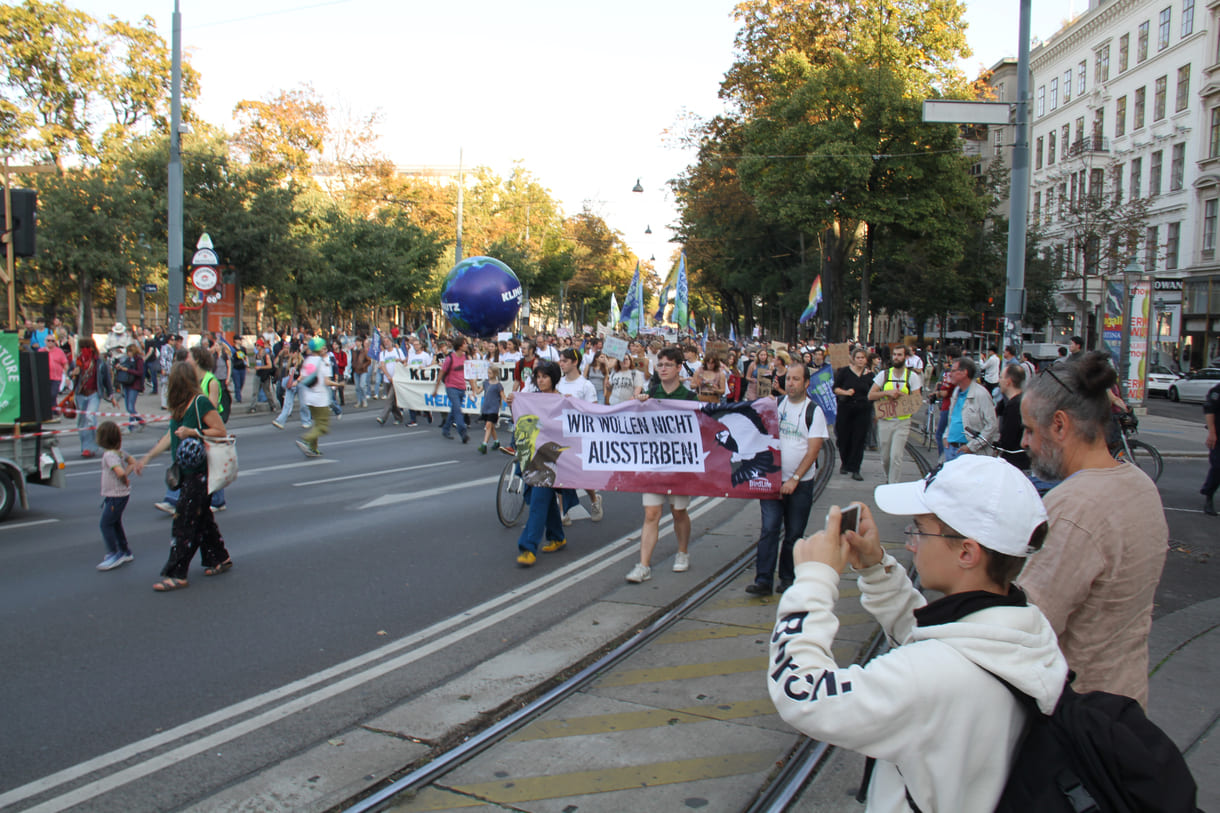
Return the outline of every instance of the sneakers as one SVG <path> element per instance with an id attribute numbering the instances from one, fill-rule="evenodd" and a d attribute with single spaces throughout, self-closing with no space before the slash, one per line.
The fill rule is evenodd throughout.
<path id="1" fill-rule="evenodd" d="M 129 550 L 119 554 L 118 564 L 125 564 L 134 561 L 134 556 Z"/>
<path id="2" fill-rule="evenodd" d="M 603 504 L 601 495 L 599 493 L 592 502 L 590 512 L 592 522 L 598 522 L 602 520 L 604 516 Z"/>
<path id="3" fill-rule="evenodd" d="M 309 446 L 305 441 L 297 439 L 295 442 L 298 447 L 306 457 L 315 458 L 323 455 L 317 450 Z"/>
<path id="4" fill-rule="evenodd" d="M 418 426 L 418 422 L 413 420 L 412 420 L 407 423 L 407 427 L 409 428 Z"/>
<path id="5" fill-rule="evenodd" d="M 545 553 L 551 553 L 556 552 L 562 549 L 566 546 L 566 539 L 562 539 L 560 540 L 553 540 L 548 542 L 541 547 L 541 551 Z"/>
<path id="6" fill-rule="evenodd" d="M 483 443 L 480 443 L 477 448 L 480 454 L 487 454 L 487 444 Z"/>
<path id="7" fill-rule="evenodd" d="M 637 563 L 627 575 L 626 580 L 632 583 L 641 583 L 651 578 L 651 568 L 642 564 Z"/>
<path id="8" fill-rule="evenodd" d="M 376 422 L 380 425 L 384 425 L 385 421 L 386 420 L 382 417 L 377 417 Z"/>
<path id="9" fill-rule="evenodd" d="M 501 448 L 501 445 L 498 440 L 497 441 L 493 441 L 491 448 L 493 451 Z"/>
<path id="10" fill-rule="evenodd" d="M 168 514 L 174 514 L 177 508 L 172 504 L 166 501 L 155 502 L 154 507 Z"/>
<path id="11" fill-rule="evenodd" d="M 469 435 L 462 435 L 462 442 L 463 444 L 467 444 L 470 440 Z"/>
<path id="12" fill-rule="evenodd" d="M 96 569 L 100 571 L 108 571 L 114 569 L 120 565 L 121 554 L 116 553 L 112 554 L 108 554 L 100 563 L 96 565 Z"/>
<path id="13" fill-rule="evenodd" d="M 745 590 L 748 594 L 759 596 L 767 596 L 771 595 L 773 591 L 771 585 L 763 582 L 756 581 L 747 586 Z"/>
<path id="14" fill-rule="evenodd" d="M 535 554 L 529 551 L 521 551 L 516 560 L 519 566 L 530 567 L 536 563 L 537 558 Z"/>
<path id="15" fill-rule="evenodd" d="M 562 526 L 568 526 L 572 525 L 572 520 L 569 516 L 568 512 L 564 511 L 562 514 Z"/>
<path id="16" fill-rule="evenodd" d="M 689 557 L 688 553 L 682 552 L 678 552 L 675 556 L 674 562 L 672 568 L 673 572 L 686 572 L 689 568 Z"/>
<path id="17" fill-rule="evenodd" d="M 214 513 L 222 512 L 227 509 L 227 504 L 222 504 L 217 506 L 210 506 L 211 511 Z"/>
<path id="18" fill-rule="evenodd" d="M 282 430 L 286 427 L 278 420 L 273 420 L 272 425 L 276 428 Z"/>

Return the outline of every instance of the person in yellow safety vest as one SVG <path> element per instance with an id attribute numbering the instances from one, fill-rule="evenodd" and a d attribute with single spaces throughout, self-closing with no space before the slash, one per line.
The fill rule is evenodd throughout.
<path id="1" fill-rule="evenodd" d="M 868 396 L 870 401 L 899 398 L 910 393 L 919 393 L 923 384 L 918 372 L 906 366 L 907 347 L 900 345 L 892 349 L 890 365 L 877 374 Z M 883 467 L 888 483 L 901 482 L 901 472 L 906 445 L 910 430 L 911 413 L 878 420 L 879 449 Z"/>

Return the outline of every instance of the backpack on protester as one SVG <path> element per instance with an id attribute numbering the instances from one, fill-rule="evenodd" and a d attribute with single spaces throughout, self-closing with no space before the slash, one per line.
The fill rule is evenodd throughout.
<path id="1" fill-rule="evenodd" d="M 811 429 L 814 416 L 814 409 L 818 408 L 819 404 L 811 398 L 806 397 L 805 420 L 805 424 L 807 433 Z M 786 401 L 790 399 L 785 394 L 777 403 L 777 410 Z"/>

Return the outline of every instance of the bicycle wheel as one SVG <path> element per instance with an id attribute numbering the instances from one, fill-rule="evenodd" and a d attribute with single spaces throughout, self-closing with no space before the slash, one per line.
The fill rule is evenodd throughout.
<path id="1" fill-rule="evenodd" d="M 817 468 L 814 479 L 812 502 L 816 501 L 825 490 L 833 474 L 837 455 L 834 443 L 828 438 L 822 445 L 816 463 Z"/>
<path id="2" fill-rule="evenodd" d="M 497 487 L 496 498 L 496 507 L 499 520 L 505 527 L 513 527 L 519 522 L 525 510 L 524 487 L 524 481 L 515 468 L 515 459 L 509 459 L 501 473 Z"/>
<path id="3" fill-rule="evenodd" d="M 1154 482 L 1158 480 L 1163 470 L 1163 463 L 1162 456 L 1156 448 L 1140 440 L 1128 439 L 1127 444 L 1130 449 L 1130 457 L 1127 461 L 1136 465 L 1148 475 Z"/>

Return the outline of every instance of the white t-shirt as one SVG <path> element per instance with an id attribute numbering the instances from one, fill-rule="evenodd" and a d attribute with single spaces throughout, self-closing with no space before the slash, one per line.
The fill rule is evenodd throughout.
<path id="1" fill-rule="evenodd" d="M 407 362 L 408 366 L 429 366 L 432 362 L 432 355 L 424 351 L 417 353 L 412 350 L 407 357 Z"/>
<path id="2" fill-rule="evenodd" d="M 784 480 L 791 479 L 808 450 L 808 441 L 813 438 L 828 438 L 828 432 L 824 413 L 812 400 L 805 396 L 800 403 L 793 403 L 785 395 L 778 404 L 780 453 L 781 457 L 781 473 Z M 802 482 L 812 479 L 816 472 L 816 462 L 801 478 Z M 811 425 L 806 427 L 806 409 L 814 409 Z"/>
<path id="3" fill-rule="evenodd" d="M 608 401 L 611 405 L 632 399 L 636 387 L 643 387 L 645 383 L 644 376 L 641 371 L 634 370 L 618 370 L 609 374 L 610 385 L 611 389 Z"/>
<path id="4" fill-rule="evenodd" d="M 906 357 L 905 366 L 908 368 L 918 371 L 922 371 L 924 367 L 924 362 L 917 354 L 911 354 Z"/>
<path id="5" fill-rule="evenodd" d="M 404 357 L 401 349 L 396 346 L 387 351 L 383 351 L 381 357 L 381 361 L 385 366 L 386 374 L 392 379 L 394 375 L 398 362 L 402 361 Z"/>
<path id="6" fill-rule="evenodd" d="M 500 362 L 507 364 L 514 364 L 522 358 L 522 353 L 518 352 L 511 352 L 502 353 L 500 357 Z"/>
<path id="7" fill-rule="evenodd" d="M 997 384 L 999 380 L 1001 364 L 999 356 L 992 354 L 982 363 L 982 377 L 985 382 L 989 384 Z"/>
<path id="8" fill-rule="evenodd" d="M 561 395 L 570 396 L 595 403 L 597 399 L 597 393 L 592 383 L 581 375 L 571 381 L 566 377 L 561 377 L 555 388 Z"/>
<path id="9" fill-rule="evenodd" d="M 301 374 L 303 378 L 316 374 L 317 378 L 312 385 L 304 388 L 302 399 L 305 405 L 321 407 L 329 405 L 331 396 L 324 384 L 324 379 L 328 377 L 329 364 L 318 355 L 309 355 L 303 363 Z"/>
<path id="10" fill-rule="evenodd" d="M 552 345 L 544 349 L 540 348 L 536 350 L 536 356 L 539 358 L 549 360 L 558 363 L 559 358 L 559 354 L 555 347 Z"/>

